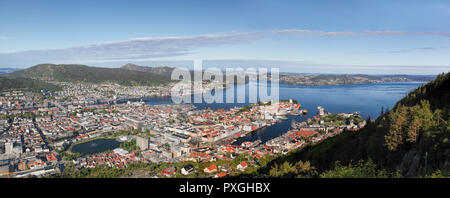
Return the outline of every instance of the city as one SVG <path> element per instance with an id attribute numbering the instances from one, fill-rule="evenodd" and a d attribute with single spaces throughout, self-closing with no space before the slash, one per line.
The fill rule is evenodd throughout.
<path id="1" fill-rule="evenodd" d="M 237 107 L 226 110 L 222 109 L 197 109 L 191 104 L 172 104 L 148 105 L 141 101 L 119 103 L 125 98 L 168 97 L 170 85 L 153 87 L 135 86 L 127 89 L 117 84 L 102 84 L 68 83 L 59 83 L 63 90 L 54 92 L 43 90 L 39 93 L 17 91 L 3 92 L 0 98 L 2 132 L 0 136 L 2 168 L 2 176 L 6 177 L 45 176 L 63 173 L 65 166 L 75 165 L 79 168 L 93 168 L 97 165 L 105 164 L 111 167 L 126 167 L 131 163 L 172 163 L 189 161 L 198 162 L 221 160 L 230 160 L 239 155 L 245 153 L 255 158 L 282 153 L 331 137 L 345 129 L 354 130 L 364 127 L 365 122 L 359 117 L 358 113 L 337 115 L 345 121 L 350 115 L 361 119 L 355 124 L 353 119 L 348 123 L 343 122 L 337 125 L 331 126 L 323 121 L 329 114 L 321 108 L 319 114 L 307 122 L 295 123 L 293 130 L 264 144 L 260 142 L 244 142 L 240 145 L 231 144 L 237 139 L 247 134 L 275 124 L 288 115 L 302 116 L 301 105 L 296 101 L 288 100 L 277 103 L 261 102 L 245 107 Z M 111 152 L 71 157 L 73 145 L 88 142 L 99 138 L 111 138 L 123 142 L 135 141 L 136 148 L 128 151 L 117 147 Z"/>
<path id="2" fill-rule="evenodd" d="M 180 197 L 188 195 L 199 197 L 282 195 L 306 196 L 309 192 L 316 196 L 325 193 L 363 196 L 358 190 L 381 198 L 393 192 L 401 195 L 445 191 L 450 175 L 450 0 L 374 0 L 331 0 L 132 0 L 126 1 L 90 0 L 0 0 L 0 189 L 17 194 L 70 196 L 125 195 Z"/>

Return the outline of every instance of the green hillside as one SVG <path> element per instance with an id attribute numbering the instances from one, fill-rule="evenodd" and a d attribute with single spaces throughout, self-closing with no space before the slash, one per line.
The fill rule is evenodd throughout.
<path id="1" fill-rule="evenodd" d="M 358 132 L 347 131 L 332 138 L 327 139 L 320 143 L 299 150 L 293 151 L 284 156 L 277 158 L 258 170 L 258 175 L 285 177 L 310 176 L 335 177 L 375 177 L 379 176 L 386 177 L 394 176 L 417 177 L 434 175 L 443 176 L 450 176 L 450 120 L 449 116 L 450 90 L 450 73 L 439 75 L 436 79 L 414 90 L 396 104 L 392 110 L 383 112 L 375 122 L 368 122 L 367 126 Z M 300 171 L 304 162 L 308 164 L 308 171 Z M 311 174 L 313 169 L 315 174 Z"/>
<path id="2" fill-rule="evenodd" d="M 153 67 L 141 66 L 129 63 L 129 64 L 124 65 L 121 67 L 119 68 L 134 71 L 144 72 L 148 72 L 164 76 L 168 78 L 171 78 L 172 73 L 175 68 L 173 67 L 166 67 L 168 66 L 160 67 Z M 191 69 L 190 74 L 193 81 L 194 79 L 194 71 L 192 70 Z M 234 81 L 236 85 L 238 81 L 238 76 L 234 76 Z M 244 78 L 245 83 L 247 83 L 249 81 L 247 77 L 245 80 Z M 227 78 L 224 73 L 224 82 Z M 202 75 L 204 75 L 204 71 L 203 70 Z"/>
<path id="3" fill-rule="evenodd" d="M 19 77 L 17 78 L 12 78 L 1 76 L 0 77 L 0 93 L 1 91 L 20 90 L 38 92 L 43 89 L 54 91 L 60 90 L 60 88 L 52 84 L 47 83 L 42 81 L 26 78 Z"/>
<path id="4" fill-rule="evenodd" d="M 156 74 L 170 78 L 173 70 L 174 70 L 174 68 L 165 66 L 163 67 L 151 67 L 141 66 L 129 63 L 129 64 L 124 65 L 121 67 L 119 68 L 133 71 L 148 72 Z"/>
<path id="5" fill-rule="evenodd" d="M 69 65 L 60 64 L 62 65 L 48 64 L 40 64 L 24 70 L 14 72 L 6 75 L 16 77 L 24 77 L 43 80 L 45 81 L 49 80 L 75 82 L 80 82 L 99 83 L 106 82 L 117 83 L 123 85 L 158 85 L 170 82 L 170 78 L 157 74 L 146 72 L 134 71 L 117 68 L 110 68 L 92 67 L 83 65 L 67 64 Z"/>

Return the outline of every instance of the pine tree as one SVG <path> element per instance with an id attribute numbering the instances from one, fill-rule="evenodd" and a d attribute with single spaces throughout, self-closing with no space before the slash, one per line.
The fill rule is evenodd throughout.
<path id="1" fill-rule="evenodd" d="M 411 142 L 416 142 L 418 137 L 420 128 L 421 126 L 421 122 L 418 116 L 418 114 L 420 109 L 417 105 L 409 109 L 409 114 L 408 118 L 409 120 L 406 133 L 406 141 Z"/>
<path id="2" fill-rule="evenodd" d="M 407 107 L 400 105 L 396 110 L 389 113 L 390 126 L 387 134 L 385 137 L 385 143 L 389 150 L 394 151 L 392 150 L 396 150 L 397 146 L 403 143 L 403 130 L 406 125 L 407 122 L 406 117 L 407 111 Z"/>

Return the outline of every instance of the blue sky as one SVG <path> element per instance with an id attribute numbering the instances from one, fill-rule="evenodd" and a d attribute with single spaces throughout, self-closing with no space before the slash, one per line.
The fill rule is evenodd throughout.
<path id="1" fill-rule="evenodd" d="M 201 59 L 213 66 L 265 66 L 280 67 L 281 72 L 320 73 L 384 73 L 433 74 L 450 71 L 450 1 L 381 1 L 321 1 L 221 0 L 194 0 L 134 1 L 42 1 L 0 0 L 0 67 L 27 67 L 41 63 L 78 63 L 97 66 L 116 67 L 128 62 L 150 66 L 167 65 L 182 66 L 196 59 Z"/>

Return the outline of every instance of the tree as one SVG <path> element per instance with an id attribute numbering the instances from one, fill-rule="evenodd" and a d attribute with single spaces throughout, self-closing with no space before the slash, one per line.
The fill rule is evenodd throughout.
<path id="1" fill-rule="evenodd" d="M 150 130 L 148 129 L 147 130 L 146 128 L 145 133 L 149 138 L 151 135 Z"/>
<path id="2" fill-rule="evenodd" d="M 280 165 L 276 164 L 275 165 L 269 172 L 269 175 L 272 177 L 292 177 L 296 174 L 296 170 L 294 166 L 293 166 L 288 162 L 286 161 Z"/>
<path id="3" fill-rule="evenodd" d="M 420 103 L 420 107 L 418 111 L 418 116 L 422 123 L 423 129 L 424 130 L 428 130 L 432 128 L 435 124 L 434 125 L 433 113 L 431 109 L 430 104 L 428 100 L 422 100 Z"/>
<path id="4" fill-rule="evenodd" d="M 411 142 L 416 142 L 417 140 L 417 139 L 421 125 L 420 121 L 415 115 L 412 120 L 411 120 L 406 132 L 407 132 L 407 136 L 406 141 Z"/>
<path id="5" fill-rule="evenodd" d="M 170 147 L 169 143 L 166 143 L 163 145 L 165 149 L 169 149 Z"/>
<path id="6" fill-rule="evenodd" d="M 124 143 L 120 144 L 120 148 L 121 148 L 130 152 L 136 150 L 137 150 L 136 141 L 134 138 L 133 140 L 132 140 L 128 142 L 122 142 Z"/>
<path id="7" fill-rule="evenodd" d="M 403 143 L 403 130 L 406 125 L 407 121 L 406 119 L 407 111 L 407 107 L 400 105 L 396 110 L 389 113 L 389 117 L 390 125 L 389 130 L 386 136 L 385 137 L 385 143 L 389 150 L 393 151 L 396 150 L 397 146 Z"/>
<path id="8" fill-rule="evenodd" d="M 370 161 L 365 162 L 361 160 L 355 165 L 351 164 L 351 162 L 348 166 L 344 166 L 339 163 L 341 162 L 336 162 L 333 170 L 330 170 L 321 174 L 320 177 L 327 178 L 386 178 L 390 176 L 388 175 L 386 171 L 377 169 L 376 164 L 369 160 Z"/>
<path id="9" fill-rule="evenodd" d="M 419 134 L 420 126 L 421 128 L 421 123 L 420 119 L 418 115 L 420 110 L 420 107 L 416 105 L 416 106 L 409 108 L 408 115 L 408 125 L 406 129 L 406 141 L 409 142 L 416 142 Z"/>

